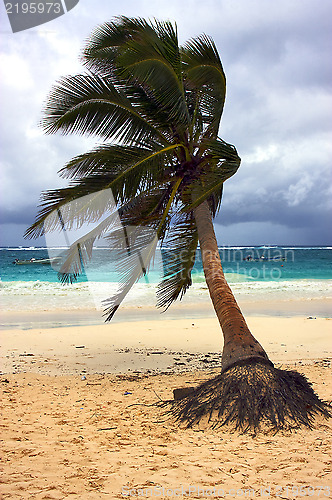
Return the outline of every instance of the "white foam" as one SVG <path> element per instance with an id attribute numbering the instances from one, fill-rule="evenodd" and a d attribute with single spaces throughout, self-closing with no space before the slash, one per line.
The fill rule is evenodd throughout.
<path id="1" fill-rule="evenodd" d="M 25 310 L 43 311 L 60 309 L 67 310 L 81 310 L 93 308 L 103 309 L 102 301 L 110 297 L 117 291 L 118 283 L 89 282 L 75 283 L 71 285 L 63 285 L 57 282 L 44 282 L 40 281 L 30 282 L 17 281 L 13 282 L 0 282 L 0 298 L 2 311 Z M 332 298 L 331 289 L 332 280 L 322 280 L 262 281 L 233 281 L 229 280 L 232 291 L 237 298 L 249 301 L 274 300 L 328 299 Z M 128 294 L 122 305 L 137 307 L 152 306 L 156 305 L 156 298 L 157 284 L 149 283 L 136 283 Z M 210 302 L 209 294 L 206 284 L 202 281 L 192 285 L 183 298 L 183 303 L 192 304 Z"/>

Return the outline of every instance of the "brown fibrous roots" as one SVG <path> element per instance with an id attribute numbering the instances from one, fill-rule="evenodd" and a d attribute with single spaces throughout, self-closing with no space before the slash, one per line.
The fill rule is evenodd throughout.
<path id="1" fill-rule="evenodd" d="M 304 375 L 294 371 L 284 370 L 276 368 L 271 364 L 254 360 L 246 360 L 234 365 L 222 373 L 198 386 L 187 396 L 179 400 L 160 403 L 157 406 L 166 407 L 166 413 L 189 428 L 203 420 L 212 428 L 229 427 L 240 432 L 257 431 L 263 426 L 271 430 L 292 429 L 302 426 L 312 428 L 316 416 L 321 415 L 326 418 L 332 417 L 332 411 L 328 403 L 321 401 Z"/>

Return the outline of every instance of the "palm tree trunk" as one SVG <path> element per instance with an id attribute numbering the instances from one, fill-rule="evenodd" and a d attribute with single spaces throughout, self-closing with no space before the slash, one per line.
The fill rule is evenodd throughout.
<path id="1" fill-rule="evenodd" d="M 234 365 L 238 364 L 242 361 L 255 360 L 273 365 L 259 342 L 254 338 L 249 329 L 233 294 L 225 278 L 222 267 L 215 234 L 210 209 L 206 200 L 200 205 L 194 209 L 194 213 L 202 257 L 203 267 L 206 281 L 214 308 L 223 332 L 224 340 L 224 345 L 222 357 L 222 372 Z"/>

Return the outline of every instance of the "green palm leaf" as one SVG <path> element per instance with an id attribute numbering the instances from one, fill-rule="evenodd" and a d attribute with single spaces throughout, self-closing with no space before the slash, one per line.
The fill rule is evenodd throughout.
<path id="1" fill-rule="evenodd" d="M 111 68 L 115 73 L 120 66 L 119 58 L 125 53 L 135 52 L 143 47 L 147 54 L 153 55 L 165 60 L 173 69 L 180 80 L 182 76 L 182 71 L 180 53 L 176 26 L 167 21 L 163 22 L 157 21 L 149 23 L 144 18 L 129 18 L 125 16 L 118 16 L 114 21 L 105 23 L 94 30 L 83 52 L 83 61 L 90 70 L 109 76 Z"/>
<path id="2" fill-rule="evenodd" d="M 176 149 L 178 145 L 176 144 L 156 151 L 142 149 L 138 155 L 143 157 L 132 165 L 129 164 L 135 160 L 135 148 L 116 146 L 103 146 L 89 153 L 77 157 L 67 166 L 70 172 L 92 171 L 97 173 L 76 180 L 68 187 L 46 192 L 42 196 L 41 209 L 33 225 L 25 233 L 25 237 L 37 237 L 60 226 L 56 216 L 52 224 L 46 230 L 43 226 L 47 218 L 50 222 L 50 214 L 61 207 L 67 206 L 71 202 L 79 199 L 93 192 L 95 193 L 112 188 L 112 194 L 116 203 L 126 204 L 139 192 L 147 191 L 166 182 L 165 167 L 169 162 L 169 152 Z M 100 216 L 100 211 L 95 212 L 91 207 L 89 211 L 79 213 L 80 220 L 73 218 L 78 225 L 84 222 L 95 222 L 96 218 Z"/>
<path id="3" fill-rule="evenodd" d="M 203 35 L 186 43 L 182 49 L 182 56 L 184 64 L 184 69 L 186 73 L 186 84 L 189 89 L 194 88 L 200 91 L 197 95 L 197 97 L 204 122 L 207 126 L 208 135 L 212 134 L 217 135 L 224 104 L 226 92 L 226 79 L 217 49 L 212 39 L 205 35 Z"/>
<path id="4" fill-rule="evenodd" d="M 140 226 L 129 226 L 127 225 L 134 213 L 135 203 L 132 210 L 122 214 L 122 222 L 127 214 L 126 223 L 123 227 L 125 239 L 121 230 L 111 233 L 107 238 L 112 248 L 118 249 L 117 264 L 121 284 L 117 293 L 112 297 L 105 301 L 106 311 L 105 309 L 106 321 L 110 321 L 120 304 L 132 287 L 146 272 L 155 254 L 158 240 L 163 239 L 166 230 L 170 220 L 172 205 L 182 180 L 181 177 L 174 182 L 169 196 L 165 199 L 166 205 L 153 222 L 153 224 L 148 225 L 144 217 L 145 224 Z M 152 203 L 155 205 L 155 199 L 152 199 Z"/>
<path id="5" fill-rule="evenodd" d="M 148 272 L 151 261 L 155 255 L 158 239 L 156 233 L 148 227 L 129 227 L 127 226 L 111 233 L 107 237 L 108 242 L 111 249 L 117 251 L 114 260 L 115 266 L 119 273 L 119 281 L 120 283 L 118 291 L 111 298 L 104 300 L 106 321 L 110 321 L 118 308 L 135 283 L 144 275 Z"/>
<path id="6" fill-rule="evenodd" d="M 238 164 L 224 161 L 220 167 L 218 167 L 206 172 L 198 179 L 189 184 L 182 193 L 182 199 L 184 203 L 183 211 L 191 211 L 206 200 L 213 199 L 215 205 L 220 206 L 223 185 L 226 180 L 235 174 L 239 166 Z M 216 207 L 212 212 L 216 213 Z"/>
<path id="7" fill-rule="evenodd" d="M 93 34 L 83 55 L 86 66 L 104 75 L 112 74 L 149 93 L 149 100 L 153 100 L 164 114 L 166 122 L 178 128 L 185 129 L 188 124 L 189 116 L 184 91 L 182 76 L 182 67 L 176 29 L 168 22 L 147 23 L 144 19 L 131 19 L 124 17 L 119 17 L 116 22 L 105 24 Z"/>
<path id="8" fill-rule="evenodd" d="M 166 211 L 170 193 L 169 185 L 165 187 L 161 186 L 151 190 L 142 192 L 125 204 L 118 208 L 118 212 L 120 219 L 124 226 L 148 226 L 156 231 L 159 241 L 164 239 L 169 225 L 170 217 L 167 220 L 162 227 L 160 224 Z"/>
<path id="9" fill-rule="evenodd" d="M 220 139 L 204 140 L 202 143 L 202 148 L 204 151 L 205 164 L 199 176 L 194 179 L 193 182 L 187 184 L 182 193 L 182 200 L 184 204 L 183 211 L 191 211 L 205 200 L 210 200 L 210 205 L 214 216 L 220 205 L 223 187 L 224 182 L 236 173 L 240 165 L 241 161 L 234 146 L 231 145 Z"/>
<path id="10" fill-rule="evenodd" d="M 96 240 L 106 235 L 118 230 L 121 225 L 117 209 L 114 207 L 110 214 L 97 224 L 85 224 L 84 230 L 84 234 L 71 242 L 69 246 L 64 250 L 53 252 L 57 258 L 55 266 L 57 267 L 59 279 L 64 283 L 71 283 L 76 280 L 78 275 L 84 271 L 90 263 L 93 253 L 93 246 Z M 66 211 L 56 210 L 57 214 L 52 213 L 50 217 L 57 215 L 60 221 L 65 237 L 67 244 L 69 244 L 67 233 L 71 233 L 67 229 L 73 224 L 65 224 L 63 215 Z M 79 231 L 74 231 L 74 235 L 78 233 L 82 233 L 82 227 Z M 90 203 L 95 204 L 95 201 L 92 196 Z M 87 204 L 90 202 L 84 202 Z"/>
<path id="11" fill-rule="evenodd" d="M 145 158 L 151 154 L 151 150 L 143 147 L 106 144 L 104 144 L 89 152 L 76 156 L 65 165 L 59 172 L 60 175 L 65 178 L 70 178 L 79 179 L 95 173 L 120 173 L 130 165 L 132 165 Z"/>
<path id="12" fill-rule="evenodd" d="M 90 152 L 80 155 L 71 160 L 59 173 L 64 177 L 70 177 L 78 180 L 93 174 L 108 175 L 115 179 L 117 183 L 124 177 L 131 183 L 132 179 L 127 178 L 130 173 L 140 177 L 143 186 L 144 180 L 150 178 L 159 183 L 162 174 L 164 175 L 167 165 L 171 168 L 174 151 L 180 147 L 184 147 L 180 144 L 174 144 L 166 147 L 160 147 L 154 150 L 142 147 L 115 145 L 103 145 Z M 134 188 L 132 192 L 136 192 Z"/>
<path id="13" fill-rule="evenodd" d="M 100 193 L 106 191 L 114 177 L 106 175 L 96 175 L 87 177 L 71 186 L 66 188 L 62 188 L 48 191 L 42 194 L 42 203 L 39 205 L 41 208 L 34 223 L 29 227 L 25 233 L 25 237 L 38 237 L 42 235 L 46 232 L 50 232 L 62 229 L 62 224 L 56 214 L 59 209 L 63 210 L 62 215 L 65 219 L 66 224 L 68 224 L 67 229 L 72 229 L 75 225 L 79 228 L 85 223 L 96 223 L 104 214 L 109 209 L 113 210 L 114 204 L 113 196 L 109 197 L 108 204 L 106 200 L 104 205 L 90 203 L 85 206 L 83 201 L 85 197 L 94 193 L 96 197 L 99 197 Z M 79 206 L 81 209 L 75 209 L 75 204 Z"/>
<path id="14" fill-rule="evenodd" d="M 97 76 L 87 75 L 78 75 L 64 78 L 54 87 L 49 96 L 42 123 L 45 132 L 50 133 L 61 131 L 65 134 L 70 133 L 81 133 L 98 135 L 106 139 L 111 139 L 121 141 L 125 144 L 147 142 L 153 139 L 167 143 L 166 139 L 158 130 L 136 111 L 124 93 L 116 88 L 109 80 Z"/>
<path id="15" fill-rule="evenodd" d="M 177 298 L 181 299 L 192 283 L 191 272 L 195 262 L 196 251 L 198 243 L 198 236 L 195 222 L 191 214 L 178 214 L 174 223 L 170 229 L 167 240 L 167 249 L 163 251 L 164 261 L 164 275 L 162 281 L 159 283 L 157 293 L 157 307 L 168 309 L 168 308 Z"/>
<path id="16" fill-rule="evenodd" d="M 31 237 L 57 230 L 87 230 L 73 238 L 61 263 L 62 279 L 71 281 L 90 259 L 93 243 L 100 235 L 107 236 L 110 243 L 119 245 L 118 264 L 121 285 L 117 294 L 106 302 L 106 316 L 110 319 L 130 288 L 148 268 L 157 241 L 172 246 L 172 261 L 166 265 L 164 277 L 158 289 L 158 306 L 166 308 L 177 298 L 181 298 L 191 283 L 191 274 L 197 246 L 197 235 L 193 210 L 207 199 L 212 216 L 216 214 L 220 206 L 224 182 L 236 172 L 241 162 L 235 148 L 216 137 L 225 100 L 226 81 L 219 55 L 213 40 L 203 34 L 179 47 L 176 25 L 169 22 L 149 21 L 121 16 L 99 27 L 94 31 L 85 48 L 82 58 L 90 73 L 63 78 L 53 89 L 48 99 L 42 123 L 46 133 L 61 132 L 65 134 L 74 132 L 102 137 L 106 142 L 91 151 L 73 158 L 60 171 L 61 176 L 72 179 L 69 186 L 44 193 L 36 220 L 26 232 L 26 236 Z M 110 200 L 100 204 L 86 204 L 84 200 L 86 196 L 98 197 L 100 192 L 110 191 Z M 121 227 L 116 230 L 111 217 L 115 217 Z M 141 263 L 142 253 L 146 252 L 143 267 Z M 183 248 L 189 257 L 183 260 Z"/>

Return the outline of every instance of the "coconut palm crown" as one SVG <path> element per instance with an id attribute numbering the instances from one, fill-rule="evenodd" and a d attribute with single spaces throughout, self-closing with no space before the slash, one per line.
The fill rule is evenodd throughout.
<path id="1" fill-rule="evenodd" d="M 198 238 L 193 212 L 196 207 L 206 200 L 214 217 L 220 206 L 224 181 L 236 172 L 240 164 L 240 159 L 234 146 L 228 144 L 217 136 L 225 99 L 226 79 L 216 46 L 211 38 L 204 34 L 179 47 L 176 28 L 172 23 L 120 17 L 99 27 L 94 31 L 83 52 L 82 61 L 88 69 L 88 73 L 64 78 L 53 88 L 46 105 L 42 125 L 47 133 L 67 133 L 92 134 L 106 141 L 92 151 L 75 157 L 60 171 L 61 175 L 73 180 L 68 188 L 44 192 L 42 208 L 36 221 L 27 231 L 27 236 L 38 236 L 49 229 L 44 225 L 50 214 L 74 200 L 97 191 L 111 189 L 122 223 L 126 226 L 147 226 L 153 229 L 162 243 L 167 239 L 173 250 L 172 263 L 158 289 L 158 306 L 167 307 L 187 290 L 191 282 L 191 270 L 195 260 Z M 86 221 L 95 220 L 96 214 L 92 211 L 83 214 Z M 94 238 L 105 234 L 105 224 L 102 231 L 95 231 Z M 109 306 L 109 320 L 117 308 Z M 183 258 L 184 247 L 188 254 Z"/>

